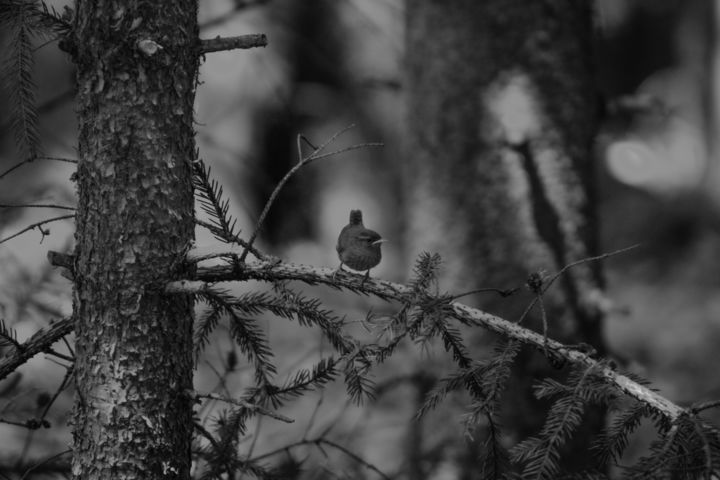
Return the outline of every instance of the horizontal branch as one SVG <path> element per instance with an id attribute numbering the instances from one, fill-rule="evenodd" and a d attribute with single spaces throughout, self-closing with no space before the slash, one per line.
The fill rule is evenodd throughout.
<path id="1" fill-rule="evenodd" d="M 168 284 L 165 290 L 171 293 L 198 293 L 212 288 L 216 281 L 241 281 L 250 279 L 263 281 L 296 280 L 313 285 L 324 284 L 337 288 L 345 288 L 360 293 L 373 295 L 386 300 L 394 300 L 404 303 L 412 303 L 413 291 L 409 286 L 372 278 L 363 281 L 363 276 L 342 271 L 336 273 L 335 269 L 273 261 L 246 262 L 242 271 L 234 271 L 232 266 L 197 267 L 196 280 L 175 281 Z M 512 322 L 483 311 L 452 301 L 448 301 L 450 316 L 465 325 L 478 326 L 494 332 L 506 338 L 513 339 L 542 351 L 551 351 L 555 357 L 576 365 L 593 368 L 609 383 L 624 393 L 653 408 L 673 421 L 686 410 L 648 388 L 602 364 L 585 353 L 545 337 L 541 334 Z M 202 257 L 201 253 L 197 256 L 192 250 L 188 253 L 189 257 Z"/>
<path id="2" fill-rule="evenodd" d="M 218 51 L 222 51 L 238 49 L 248 49 L 258 47 L 265 47 L 268 43 L 267 36 L 264 34 L 250 34 L 231 37 L 222 37 L 218 36 L 213 39 L 205 39 L 200 41 L 200 53 L 204 54 Z"/>
<path id="3" fill-rule="evenodd" d="M 14 348 L 0 360 L 0 381 L 37 354 L 48 351 L 54 343 L 72 332 L 74 327 L 74 322 L 72 318 L 64 318 L 37 332 L 29 339 L 21 344 L 20 348 Z"/>
<path id="4" fill-rule="evenodd" d="M 198 293 L 211 289 L 217 281 L 242 281 L 251 279 L 263 281 L 296 280 L 312 285 L 324 284 L 403 303 L 412 303 L 413 290 L 405 285 L 372 278 L 363 281 L 363 276 L 333 269 L 316 267 L 270 260 L 245 263 L 242 271 L 238 272 L 227 266 L 198 267 L 196 279 L 171 282 L 166 286 L 167 293 Z M 551 351 L 555 357 L 563 359 L 572 364 L 595 369 L 608 382 L 624 393 L 653 408 L 672 421 L 687 411 L 648 388 L 602 364 L 585 353 L 555 341 L 515 323 L 454 301 L 447 301 L 449 315 L 465 325 L 478 326 L 515 340 L 543 351 Z M 39 352 L 48 351 L 53 343 L 71 332 L 73 328 L 73 319 L 66 318 L 39 332 L 8 354 L 0 362 L 0 381 Z M 203 259 L 210 258 L 206 252 L 190 250 L 188 258 Z"/>

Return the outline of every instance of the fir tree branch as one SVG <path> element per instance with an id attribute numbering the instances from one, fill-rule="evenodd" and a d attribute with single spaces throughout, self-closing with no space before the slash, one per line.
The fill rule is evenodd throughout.
<path id="1" fill-rule="evenodd" d="M 21 349 L 22 348 L 21 344 L 17 340 L 17 335 L 15 330 L 6 326 L 4 319 L 0 319 L 0 347 L 12 346 L 17 349 Z"/>
<path id="2" fill-rule="evenodd" d="M 33 158 L 37 156 L 39 147 L 38 118 L 35 102 L 36 86 L 32 78 L 34 64 L 32 38 L 37 33 L 32 30 L 32 12 L 35 6 L 31 3 L 23 0 L 18 2 L 9 1 L 7 11 L 0 10 L 0 19 L 4 20 L 8 14 L 7 20 L 0 23 L 8 27 L 9 33 L 9 45 L 6 46 L 0 69 L 3 74 L 4 86 L 10 100 L 10 114 L 11 126 L 14 133 L 16 145 L 22 157 Z"/>
<path id="3" fill-rule="evenodd" d="M 296 280 L 311 285 L 323 284 L 336 288 L 343 288 L 358 293 L 375 296 L 387 300 L 395 300 L 403 303 L 412 303 L 416 292 L 409 286 L 372 278 L 363 283 L 363 276 L 350 274 L 334 276 L 335 270 L 331 268 L 322 268 L 305 265 L 274 261 L 246 262 L 241 271 L 236 271 L 230 266 L 199 267 L 194 280 L 185 280 L 168 283 L 166 290 L 172 293 L 197 293 L 212 289 L 214 283 L 220 281 L 243 281 L 248 279 L 263 281 Z M 659 412 L 671 421 L 679 417 L 685 410 L 647 387 L 605 365 L 600 366 L 598 361 L 587 354 L 548 338 L 547 349 L 556 357 L 575 365 L 579 368 L 597 368 L 599 376 L 625 394 L 646 404 Z M 446 309 L 448 316 L 464 325 L 482 327 L 509 339 L 515 340 L 543 351 L 546 344 L 543 335 L 512 322 L 475 308 L 456 302 L 448 301 Z"/>
<path id="4" fill-rule="evenodd" d="M 210 218 L 212 223 L 196 220 L 196 224 L 205 227 L 217 238 L 225 243 L 241 245 L 245 248 L 237 254 L 231 253 L 230 257 L 234 259 L 235 266 L 239 267 L 238 257 L 248 250 L 259 259 L 265 259 L 264 255 L 239 236 L 240 231 L 236 229 L 236 220 L 228 213 L 230 206 L 229 200 L 223 198 L 223 190 L 222 185 L 211 177 L 211 169 L 205 165 L 203 160 L 199 159 L 192 164 L 194 169 L 193 182 L 196 197 L 201 207 Z"/>
<path id="5" fill-rule="evenodd" d="M 15 370 L 37 354 L 48 350 L 54 343 L 72 332 L 74 327 L 74 320 L 71 318 L 66 318 L 56 322 L 48 327 L 40 330 L 34 334 L 31 338 L 24 342 L 17 348 L 6 354 L 4 358 L 0 361 L 0 381 L 4 379 Z"/>

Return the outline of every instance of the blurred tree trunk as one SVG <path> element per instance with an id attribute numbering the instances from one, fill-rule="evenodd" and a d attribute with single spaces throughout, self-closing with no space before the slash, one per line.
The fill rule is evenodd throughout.
<path id="1" fill-rule="evenodd" d="M 704 178 L 704 191 L 712 201 L 712 209 L 716 216 L 720 210 L 720 157 L 720 101 L 720 54 L 718 28 L 720 21 L 720 5 L 716 2 L 699 2 L 697 8 L 702 20 L 700 24 L 703 34 L 703 59 L 700 91 L 706 143 L 708 164 L 707 173 Z"/>
<path id="2" fill-rule="evenodd" d="M 191 166 L 194 156 L 193 106 L 197 69 L 197 2 L 185 0 L 169 5 L 148 3 L 79 2 L 72 51 L 78 70 L 79 161 L 76 176 L 78 191 L 74 309 L 76 339 L 73 477 L 82 479 L 141 478 L 189 478 L 193 403 L 184 391 L 192 388 L 192 300 L 162 294 L 169 272 L 180 275 L 185 251 L 194 236 Z M 163 48 L 154 51 L 152 41 Z"/>
<path id="3" fill-rule="evenodd" d="M 283 82 L 287 84 L 269 104 L 261 106 L 255 113 L 254 126 L 258 140 L 258 158 L 248 178 L 244 179 L 260 210 L 277 184 L 296 163 L 298 157 L 296 138 L 298 133 L 308 134 L 318 121 L 327 121 L 324 101 L 309 103 L 303 100 L 310 88 L 317 98 L 325 100 L 338 96 L 345 84 L 343 58 L 344 45 L 340 35 L 335 2 L 324 0 L 303 1 L 274 1 L 268 6 L 272 24 L 280 26 L 274 35 L 276 48 L 283 60 Z M 286 185 L 277 198 L 274 209 L 263 228 L 263 237 L 274 246 L 286 246 L 298 240 L 315 236 L 317 209 L 315 194 L 318 180 L 315 170 L 308 170 Z"/>
<path id="4" fill-rule="evenodd" d="M 592 174 L 592 145 L 596 124 L 591 42 L 593 33 L 590 3 L 567 0 L 520 1 L 516 0 L 457 0 L 448 2 L 408 0 L 406 14 L 406 61 L 407 127 L 406 144 L 407 243 L 410 262 L 421 251 L 439 252 L 445 262 L 440 289 L 458 293 L 484 287 L 508 288 L 522 285 L 530 272 L 556 272 L 565 265 L 595 254 L 596 223 L 590 182 Z M 543 298 L 549 321 L 549 336 L 568 343 L 588 342 L 602 353 L 601 314 L 596 304 L 601 295 L 598 265 L 585 263 L 569 270 Z M 517 361 L 514 379 L 503 396 L 503 430 L 513 444 L 538 432 L 544 421 L 547 405 L 540 405 L 532 396 L 531 385 L 539 378 L 558 374 L 544 358 L 533 352 L 524 352 Z M 576 433 L 562 462 L 569 469 L 592 466 L 589 439 L 603 425 L 603 411 L 590 414 L 584 431 Z M 476 301 L 481 307 L 510 319 L 518 319 L 533 297 L 526 291 L 506 299 L 484 296 Z M 478 475 L 476 464 L 482 435 L 479 430 L 462 470 L 466 479 Z M 483 341 L 472 339 L 475 356 L 487 356 L 480 349 Z M 535 310 L 526 323 L 540 329 L 539 316 Z"/>

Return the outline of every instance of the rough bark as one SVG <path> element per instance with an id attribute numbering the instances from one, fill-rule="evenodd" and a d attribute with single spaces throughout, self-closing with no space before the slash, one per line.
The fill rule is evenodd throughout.
<path id="1" fill-rule="evenodd" d="M 560 0 L 525 2 L 517 0 L 458 0 L 450 2 L 411 0 L 407 3 L 406 24 L 407 159 L 408 251 L 411 259 L 423 250 L 441 253 L 445 263 L 440 288 L 457 293 L 483 287 L 509 288 L 521 285 L 530 272 L 555 272 L 567 264 L 594 254 L 596 229 L 590 185 L 591 169 L 591 144 L 595 130 L 595 99 L 591 63 L 591 4 Z M 569 343 L 586 342 L 603 351 L 598 299 L 601 285 L 596 265 L 583 264 L 569 271 L 544 299 L 550 322 L 549 335 Z M 526 351 L 519 360 L 513 383 L 503 397 L 505 433 L 515 442 L 537 433 L 544 419 L 546 405 L 538 405 L 531 395 L 531 383 L 554 372 L 544 358 Z M 506 299 L 483 297 L 477 301 L 484 308 L 516 320 L 531 299 L 528 293 Z M 565 466 L 589 466 L 588 435 L 578 435 L 565 459 Z M 596 431 L 602 422 L 602 414 L 590 415 L 588 432 Z M 529 323 L 538 327 L 538 315 L 533 315 Z M 479 341 L 473 347 L 481 357 Z"/>
<path id="2" fill-rule="evenodd" d="M 194 158 L 193 106 L 197 69 L 197 3 L 193 0 L 164 3 L 136 1 L 78 2 L 73 51 L 78 71 L 79 162 L 76 177 L 78 189 L 74 313 L 76 321 L 76 397 L 74 413 L 74 478 L 189 478 L 192 423 L 192 404 L 182 392 L 192 387 L 192 305 L 190 299 L 162 293 L 163 285 L 181 273 L 183 255 L 193 237 L 193 199 L 190 164 Z"/>

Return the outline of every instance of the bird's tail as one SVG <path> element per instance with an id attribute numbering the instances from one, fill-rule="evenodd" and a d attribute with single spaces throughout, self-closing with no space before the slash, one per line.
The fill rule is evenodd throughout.
<path id="1" fill-rule="evenodd" d="M 363 225 L 362 213 L 361 210 L 351 210 L 349 219 L 349 223 L 352 225 Z"/>

